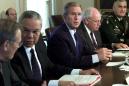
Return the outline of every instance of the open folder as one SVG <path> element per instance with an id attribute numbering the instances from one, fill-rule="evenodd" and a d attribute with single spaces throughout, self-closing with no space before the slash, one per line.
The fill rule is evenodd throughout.
<path id="1" fill-rule="evenodd" d="M 99 75 L 66 75 L 62 76 L 59 80 L 64 81 L 72 81 L 76 84 L 80 86 L 92 86 L 96 84 L 97 82 L 101 80 L 101 76 Z"/>

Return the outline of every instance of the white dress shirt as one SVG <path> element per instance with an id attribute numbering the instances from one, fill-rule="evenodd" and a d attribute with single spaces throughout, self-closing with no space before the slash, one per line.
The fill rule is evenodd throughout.
<path id="1" fill-rule="evenodd" d="M 93 54 L 92 57 L 92 62 L 95 63 L 99 62 L 100 61 L 98 55 L 97 54 Z M 87 31 L 90 38 L 92 40 L 90 33 L 91 33 L 90 29 L 88 29 L 88 28 L 85 24 L 86 31 Z M 95 41 L 97 45 L 97 42 L 94 34 L 93 32 L 93 36 L 95 40 Z"/>
<path id="2" fill-rule="evenodd" d="M 41 65 L 38 59 L 37 54 L 35 48 L 35 46 L 32 47 L 32 48 L 28 48 L 24 46 L 26 52 L 30 65 L 30 66 L 32 70 L 31 61 L 31 55 L 30 50 L 33 48 L 34 49 L 34 53 L 37 61 L 38 63 L 38 67 L 39 65 L 41 76 L 42 74 L 42 70 Z M 48 86 L 58 86 L 59 80 L 50 80 L 48 84 Z M 71 75 L 79 75 L 79 71 L 82 69 L 74 69 L 71 71 Z"/>
<path id="3" fill-rule="evenodd" d="M 42 74 L 42 70 L 41 65 L 37 56 L 36 49 L 35 51 L 35 46 L 32 47 L 32 48 L 28 48 L 24 46 L 26 52 L 30 65 L 30 66 L 32 70 L 31 59 L 31 54 L 30 50 L 33 48 L 35 56 L 38 63 L 38 64 L 40 71 L 41 76 Z"/>

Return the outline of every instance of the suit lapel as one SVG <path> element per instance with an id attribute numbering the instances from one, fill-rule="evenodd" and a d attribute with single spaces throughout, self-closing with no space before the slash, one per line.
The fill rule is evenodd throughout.
<path id="1" fill-rule="evenodd" d="M 41 47 L 43 46 L 41 45 L 42 46 L 36 45 L 35 47 L 37 55 L 38 58 L 42 69 L 42 79 L 45 80 L 46 76 L 45 71 L 44 67 L 45 69 L 45 63 L 46 65 L 45 61 L 46 62 L 44 58 L 45 58 L 44 55 L 47 55 L 46 52 L 43 51 Z"/>
<path id="2" fill-rule="evenodd" d="M 64 24 L 63 28 L 61 29 L 63 29 L 65 33 L 65 37 L 68 41 L 70 45 L 71 46 L 73 47 L 70 47 L 73 52 L 74 50 L 74 54 L 76 54 L 76 48 L 72 37 L 66 25 Z"/>
<path id="3" fill-rule="evenodd" d="M 126 23 L 122 22 L 123 23 L 120 22 L 115 14 L 113 14 L 115 22 L 116 22 L 116 26 L 118 26 L 121 31 L 124 32 L 125 28 L 125 25 L 124 24 Z"/>
<path id="4" fill-rule="evenodd" d="M 81 24 L 81 28 L 79 28 L 81 32 L 80 33 L 81 37 L 82 37 L 86 44 L 84 45 L 89 49 L 95 50 L 94 49 L 94 48 L 91 40 L 85 27 L 84 28 L 84 24 Z"/>
<path id="5" fill-rule="evenodd" d="M 32 73 L 29 61 L 27 55 L 25 51 L 25 48 L 22 46 L 23 47 L 19 48 L 19 52 L 22 54 L 20 54 L 21 58 L 20 58 L 22 62 L 23 63 L 25 64 L 21 64 L 24 66 L 25 70 L 26 73 L 24 74 L 28 74 L 25 76 L 32 77 Z"/>
<path id="6" fill-rule="evenodd" d="M 94 34 L 95 35 L 98 47 L 102 47 L 102 42 L 101 38 L 100 33 L 99 31 L 95 31 Z"/>

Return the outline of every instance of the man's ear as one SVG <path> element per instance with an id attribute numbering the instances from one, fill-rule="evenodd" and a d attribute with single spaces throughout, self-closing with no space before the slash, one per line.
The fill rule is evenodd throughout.
<path id="1" fill-rule="evenodd" d="M 9 47 L 9 42 L 10 41 L 6 40 L 3 45 L 4 50 L 7 51 Z"/>

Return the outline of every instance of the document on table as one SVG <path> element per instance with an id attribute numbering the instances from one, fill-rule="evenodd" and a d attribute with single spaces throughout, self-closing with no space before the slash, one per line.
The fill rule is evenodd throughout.
<path id="1" fill-rule="evenodd" d="M 127 54 L 123 53 L 123 51 L 114 51 L 116 52 L 112 53 L 112 57 L 126 57 L 126 55 Z"/>
<path id="2" fill-rule="evenodd" d="M 116 66 L 121 65 L 125 63 L 125 61 L 122 61 L 118 62 L 109 62 L 105 65 L 108 66 Z"/>
<path id="3" fill-rule="evenodd" d="M 118 50 L 123 51 L 129 51 L 129 48 L 120 48 L 116 50 L 120 51 Z"/>
<path id="4" fill-rule="evenodd" d="M 101 76 L 99 75 L 66 75 L 62 76 L 59 80 L 64 81 L 71 81 L 75 82 L 75 84 L 79 85 L 92 86 L 97 83 L 97 82 L 101 80 Z"/>
<path id="5" fill-rule="evenodd" d="M 129 86 L 129 75 L 127 78 L 126 76 L 126 81 Z"/>

